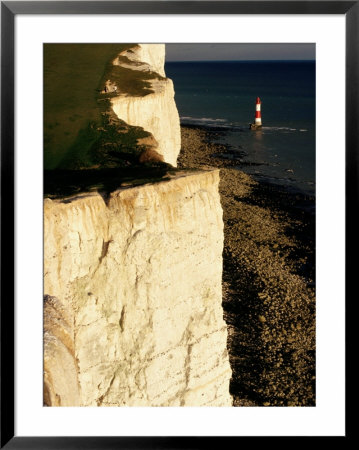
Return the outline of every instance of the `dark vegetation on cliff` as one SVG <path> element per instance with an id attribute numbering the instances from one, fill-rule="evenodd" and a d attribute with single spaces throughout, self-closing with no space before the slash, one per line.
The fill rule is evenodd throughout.
<path id="1" fill-rule="evenodd" d="M 68 195 L 100 187 L 107 191 L 133 179 L 136 184 L 140 180 L 160 180 L 172 167 L 162 162 L 152 143 L 149 147 L 145 141 L 152 136 L 140 127 L 130 126 L 117 118 L 112 112 L 110 105 L 111 97 L 123 93 L 142 96 L 151 92 L 149 80 L 163 78 L 154 72 L 143 72 L 112 65 L 112 62 L 120 52 L 134 48 L 136 44 L 44 44 L 44 51 L 44 187 L 45 195 L 55 196 Z M 117 92 L 103 92 L 107 79 L 118 86 Z M 121 61 L 134 65 L 127 57 L 120 57 Z"/>
<path id="2" fill-rule="evenodd" d="M 154 71 L 145 71 L 133 70 L 141 63 L 137 63 L 124 56 L 120 56 L 116 59 L 118 63 L 126 65 L 126 67 L 119 65 L 113 65 L 111 60 L 108 63 L 105 70 L 105 74 L 100 83 L 101 89 L 105 86 L 106 79 L 109 79 L 119 87 L 118 93 L 125 93 L 132 96 L 144 96 L 152 92 L 150 80 L 161 80 L 166 79 Z M 111 98 L 111 93 L 107 95 Z M 131 52 L 131 49 L 127 50 Z"/>
<path id="3" fill-rule="evenodd" d="M 220 133 L 215 130 L 182 127 L 182 148 L 179 160 L 179 167 L 199 167 L 215 166 L 221 168 L 220 191 L 224 223 L 223 284 L 223 302 L 224 316 L 228 329 L 228 348 L 232 373 L 230 388 L 236 406 L 315 406 L 315 233 L 314 198 L 298 193 L 290 193 L 283 187 L 258 182 L 234 167 L 239 163 L 224 158 L 230 150 L 225 145 L 213 143 Z"/>
<path id="4" fill-rule="evenodd" d="M 91 124 L 93 128 L 102 126 L 102 112 L 108 108 L 104 103 L 98 101 L 100 86 L 108 61 L 113 59 L 118 53 L 129 48 L 132 44 L 109 44 L 105 45 L 93 44 L 44 44 L 44 165 L 45 169 L 63 168 L 75 159 L 87 166 L 90 162 L 87 154 L 93 140 L 94 135 L 87 137 L 87 131 Z"/>

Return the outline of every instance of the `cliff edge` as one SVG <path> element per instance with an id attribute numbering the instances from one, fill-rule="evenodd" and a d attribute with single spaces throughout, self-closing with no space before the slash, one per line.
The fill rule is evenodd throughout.
<path id="1" fill-rule="evenodd" d="M 49 61 L 47 75 L 47 111 L 51 111 L 52 97 L 60 97 L 67 87 L 57 83 L 64 78 L 51 75 L 60 55 L 64 61 L 72 53 L 78 76 L 84 67 L 91 81 L 86 88 L 82 84 L 77 106 L 85 120 L 71 118 L 80 131 L 58 169 L 45 171 L 44 230 L 44 404 L 48 406 L 232 406 L 229 390 L 231 372 L 227 350 L 227 328 L 223 319 L 222 286 L 223 219 L 218 190 L 219 171 L 175 170 L 180 146 L 180 128 L 172 81 L 164 77 L 164 45 L 134 44 L 65 45 L 53 47 L 48 43 L 47 54 Z M 49 144 L 56 142 L 53 121 L 57 116 L 49 115 L 48 152 L 57 150 Z M 86 93 L 91 92 L 97 79 L 96 101 L 87 103 Z M 109 55 L 102 78 L 98 78 L 104 54 Z M 92 115 L 97 119 L 87 123 L 86 114 Z"/>
<path id="2" fill-rule="evenodd" d="M 219 170 L 178 174 L 169 181 L 121 189 L 112 193 L 106 203 L 99 193 L 85 194 L 60 200 L 46 199 L 44 205 L 44 264 L 45 268 L 44 287 L 46 298 L 45 319 L 44 398 L 47 405 L 116 406 L 232 406 L 232 399 L 229 393 L 230 368 L 226 347 L 227 331 L 222 308 L 222 265 L 223 231 L 222 211 L 218 190 Z M 50 320 L 49 309 L 57 320 Z"/>
<path id="3" fill-rule="evenodd" d="M 157 142 L 156 151 L 163 156 L 163 160 L 175 167 L 177 166 L 177 158 L 180 151 L 180 121 L 174 98 L 173 81 L 165 77 L 164 67 L 165 57 L 165 44 L 139 44 L 122 52 L 112 62 L 113 66 L 153 75 L 145 81 L 150 85 L 139 93 L 121 92 L 121 78 L 116 82 L 116 70 L 112 71 L 106 81 L 106 90 L 117 93 L 111 100 L 112 109 L 118 117 L 129 125 L 141 127 L 151 134 Z"/>

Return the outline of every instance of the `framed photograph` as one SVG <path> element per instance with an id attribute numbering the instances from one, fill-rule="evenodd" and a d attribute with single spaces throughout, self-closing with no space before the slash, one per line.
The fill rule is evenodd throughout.
<path id="1" fill-rule="evenodd" d="M 346 422 L 346 294 L 354 292 L 351 256 L 359 243 L 350 213 L 358 201 L 358 46 L 359 6 L 357 1 L 203 1 L 25 2 L 1 2 L 2 113 L 1 128 L 1 448 L 202 448 L 247 437 L 349 437 Z"/>

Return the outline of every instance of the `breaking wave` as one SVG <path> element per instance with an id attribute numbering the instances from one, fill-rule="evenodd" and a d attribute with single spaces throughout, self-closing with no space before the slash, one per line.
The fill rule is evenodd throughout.
<path id="1" fill-rule="evenodd" d="M 210 125 L 208 126 L 214 125 L 218 126 L 225 125 L 229 125 L 228 121 L 226 119 L 216 118 L 209 118 L 203 117 L 199 118 L 187 116 L 181 116 L 180 118 L 181 122 L 190 124 L 194 125 L 198 124 L 199 125 Z"/>
<path id="2" fill-rule="evenodd" d="M 214 126 L 223 128 L 234 129 L 240 131 L 244 131 L 248 129 L 249 125 L 247 124 L 232 122 L 226 119 L 220 118 L 203 117 L 181 116 L 180 119 L 182 124 L 195 125 L 203 126 L 214 127 Z M 288 127 L 264 126 L 260 130 L 271 132 L 275 131 L 287 133 L 290 132 L 307 132 L 307 129 L 299 129 Z"/>

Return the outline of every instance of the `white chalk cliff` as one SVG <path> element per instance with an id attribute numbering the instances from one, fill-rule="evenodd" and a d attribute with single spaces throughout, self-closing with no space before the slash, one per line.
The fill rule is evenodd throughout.
<path id="1" fill-rule="evenodd" d="M 217 170 L 178 177 L 166 182 L 119 190 L 112 193 L 107 204 L 99 194 L 87 194 L 63 201 L 46 199 L 44 204 L 45 252 L 45 268 L 44 291 L 51 299 L 46 301 L 57 313 L 58 320 L 45 322 L 45 398 L 53 398 L 52 404 L 95 406 L 230 406 L 229 381 L 231 374 L 226 347 L 227 333 L 221 302 L 223 231 L 222 212 L 218 191 L 219 174 Z M 59 328 L 67 330 L 59 334 Z"/>
<path id="2" fill-rule="evenodd" d="M 129 51 L 122 52 L 120 56 L 124 57 L 134 64 L 129 64 L 116 58 L 112 63 L 118 65 L 135 70 L 155 72 L 160 75 L 160 79 L 153 79 L 151 82 L 151 93 L 143 96 L 132 96 L 125 94 L 121 94 L 113 98 L 111 102 L 113 110 L 118 117 L 130 125 L 142 127 L 154 136 L 158 144 L 157 152 L 164 157 L 164 161 L 174 166 L 177 166 L 177 159 L 180 149 L 180 124 L 178 112 L 174 100 L 174 89 L 172 80 L 165 78 L 164 66 L 165 54 L 165 46 L 162 44 L 140 44 Z"/>
<path id="3" fill-rule="evenodd" d="M 100 194 L 93 192 L 56 200 L 44 199 L 44 403 L 49 406 L 232 406 L 232 399 L 228 391 L 231 372 L 227 351 L 227 331 L 222 308 L 222 268 L 223 228 L 222 211 L 218 189 L 219 171 L 179 172 L 169 180 L 138 186 L 127 186 L 114 191 L 105 200 Z M 124 103 L 134 121 L 148 131 L 147 124 L 153 125 L 151 132 L 158 143 L 180 143 L 179 122 L 172 91 L 165 88 L 161 95 L 154 93 L 141 98 L 114 98 L 114 107 L 120 116 Z M 141 57 L 159 70 L 163 65 L 163 47 L 152 49 L 148 46 Z M 168 158 L 175 165 L 176 151 L 171 147 Z M 164 116 L 173 110 L 172 118 Z"/>
<path id="4" fill-rule="evenodd" d="M 164 69 L 165 57 L 165 44 L 138 44 L 129 50 L 124 51 L 119 55 L 128 59 L 135 64 L 130 64 L 126 65 L 126 63 L 122 62 L 121 63 L 117 57 L 113 62 L 113 64 L 120 64 L 127 68 L 139 70 L 144 71 L 152 71 L 157 73 L 163 77 L 166 77 Z"/>

